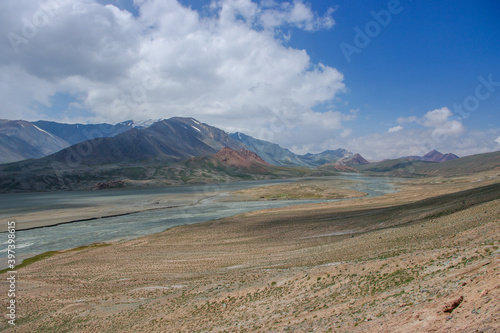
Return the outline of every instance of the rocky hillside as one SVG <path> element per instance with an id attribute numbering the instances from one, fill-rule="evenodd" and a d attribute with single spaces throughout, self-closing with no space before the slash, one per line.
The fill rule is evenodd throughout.
<path id="1" fill-rule="evenodd" d="M 246 149 L 254 152 L 271 165 L 280 166 L 311 166 L 307 162 L 302 160 L 299 156 L 293 153 L 289 150 L 278 145 L 264 140 L 260 140 L 239 132 L 234 133 L 229 135 L 244 145 Z"/>
<path id="2" fill-rule="evenodd" d="M 214 157 L 216 159 L 227 165 L 232 165 L 245 168 L 248 168 L 256 164 L 270 166 L 270 164 L 265 161 L 259 156 L 255 153 L 251 151 L 245 149 L 241 149 L 236 151 L 231 149 L 232 148 L 225 147 L 215 154 Z"/>

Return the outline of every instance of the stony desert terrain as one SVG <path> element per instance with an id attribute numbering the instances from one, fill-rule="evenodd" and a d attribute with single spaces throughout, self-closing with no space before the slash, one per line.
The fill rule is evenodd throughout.
<path id="1" fill-rule="evenodd" d="M 162 233 L 104 246 L 92 246 L 55 253 L 18 270 L 18 320 L 15 329 L 2 320 L 0 330 L 12 332 L 499 332 L 500 325 L 500 176 L 492 173 L 460 178 L 427 178 L 405 182 L 399 192 L 377 197 L 290 207 L 249 213 L 205 223 L 173 228 Z M 0 296 L 5 305 L 6 291 Z"/>

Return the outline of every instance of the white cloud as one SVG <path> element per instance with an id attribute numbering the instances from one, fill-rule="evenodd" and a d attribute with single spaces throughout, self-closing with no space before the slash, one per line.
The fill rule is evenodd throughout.
<path id="1" fill-rule="evenodd" d="M 405 118 L 401 117 L 396 120 L 401 124 L 406 123 L 414 123 L 422 125 L 433 130 L 429 133 L 433 138 L 434 140 L 443 140 L 443 137 L 452 137 L 460 135 L 466 130 L 460 121 L 450 119 L 454 114 L 446 107 L 442 108 L 429 111 L 421 118 L 417 118 L 416 116 L 412 116 Z M 402 130 L 403 126 L 397 126 L 389 129 L 389 132 L 393 132 Z"/>
<path id="2" fill-rule="evenodd" d="M 267 29 L 272 29 L 286 25 L 293 25 L 308 31 L 312 31 L 322 29 L 329 29 L 336 23 L 332 17 L 333 9 L 330 8 L 325 15 L 321 17 L 312 12 L 311 8 L 303 3 L 302 1 L 295 1 L 292 3 L 288 2 L 284 2 L 280 4 L 270 2 L 268 6 L 271 9 L 266 9 L 262 11 L 259 17 L 260 24 Z"/>
<path id="3" fill-rule="evenodd" d="M 434 149 L 444 153 L 450 152 L 462 156 L 494 151 L 498 150 L 498 144 L 493 140 L 500 135 L 500 130 L 483 131 L 475 130 L 467 130 L 459 137 L 434 140 L 432 136 L 432 130 L 420 128 L 411 128 L 396 132 L 390 133 L 377 133 L 355 138 L 349 141 L 344 143 L 346 149 L 358 152 L 366 158 L 370 160 L 379 160 L 387 158 L 396 158 L 414 155 L 421 156 Z"/>
<path id="4" fill-rule="evenodd" d="M 360 152 L 366 159 L 377 160 L 388 158 L 395 158 L 414 155 L 421 156 L 434 149 L 446 153 L 451 152 L 461 156 L 494 151 L 498 149 L 495 140 L 500 133 L 500 129 L 483 131 L 467 129 L 459 121 L 450 119 L 453 115 L 447 107 L 427 112 L 421 119 L 414 116 L 398 119 L 398 123 L 413 123 L 412 127 L 394 126 L 384 133 L 376 133 L 352 139 L 343 143 L 348 150 Z"/>
<path id="5" fill-rule="evenodd" d="M 428 111 L 424 116 L 422 122 L 423 125 L 429 127 L 437 127 L 447 122 L 448 118 L 452 115 L 451 111 L 446 107 L 442 107 L 444 108 Z"/>
<path id="6" fill-rule="evenodd" d="M 223 0 L 211 2 L 212 14 L 201 16 L 197 11 L 183 6 L 176 0 L 154 0 L 134 1 L 140 10 L 137 17 L 112 5 L 104 6 L 92 0 L 59 0 L 50 15 L 42 9 L 45 2 L 41 0 L 23 3 L 13 0 L 5 0 L 0 3 L 0 35 L 6 35 L 10 32 L 23 36 L 23 16 L 31 21 L 41 13 L 47 16 L 47 22 L 37 27 L 35 33 L 18 46 L 17 53 L 6 38 L 0 40 L 0 55 L 6 64 L 0 68 L 0 77 L 3 83 L 13 85 L 0 93 L 4 104 L 12 108 L 6 114 L 10 117 L 33 119 L 43 118 L 32 106 L 40 103 L 50 108 L 51 97 L 59 91 L 80 96 L 72 105 L 75 109 L 86 110 L 91 116 L 86 120 L 114 122 L 130 119 L 167 118 L 171 116 L 191 116 L 226 129 L 242 129 L 253 135 L 265 132 L 277 139 L 289 137 L 284 130 L 306 132 L 317 130 L 327 136 L 346 131 L 341 122 L 350 120 L 349 116 L 333 111 L 322 113 L 312 111 L 316 105 L 331 101 L 344 90 L 343 75 L 333 67 L 312 63 L 306 51 L 292 48 L 283 43 L 281 30 L 295 28 L 311 31 L 330 28 L 334 25 L 331 9 L 322 15 L 313 12 L 310 6 L 301 1 L 256 3 L 249 0 Z M 61 118 L 71 122 L 71 113 L 66 112 Z M 298 138 L 294 135 L 289 143 L 294 145 Z"/>
<path id="7" fill-rule="evenodd" d="M 336 111 L 329 111 L 321 113 L 309 111 L 307 108 L 294 106 L 291 102 L 287 103 L 284 100 L 281 105 L 273 110 L 274 115 L 270 120 L 269 125 L 265 130 L 257 131 L 250 131 L 251 134 L 262 139 L 275 142 L 291 149 L 294 153 L 303 154 L 309 152 L 320 152 L 329 149 L 339 148 L 341 138 L 345 138 L 350 135 L 351 129 L 345 126 L 345 123 L 355 120 L 357 116 L 357 112 L 350 112 L 346 114 Z"/>
<path id="8" fill-rule="evenodd" d="M 396 127 L 389 128 L 388 133 L 391 133 L 400 131 L 404 129 L 404 127 L 400 126 L 394 126 Z"/>
<path id="9" fill-rule="evenodd" d="M 352 132 L 352 129 L 348 128 L 346 128 L 341 132 L 340 136 L 344 138 L 349 136 Z"/>
<path id="10" fill-rule="evenodd" d="M 34 1 L 25 9 L 23 5 L 11 6 L 6 14 L 11 16 L 9 27 L 2 27 L 2 35 L 11 36 L 12 39 L 2 39 L 2 44 L 4 59 L 8 65 L 17 65 L 28 73 L 51 83 L 72 76 L 81 76 L 96 81 L 111 82 L 122 77 L 131 66 L 139 60 L 138 53 L 140 45 L 140 27 L 135 23 L 130 13 L 118 10 L 115 6 L 103 6 L 96 3 L 81 1 L 61 1 L 50 16 L 44 9 L 44 2 Z"/>
<path id="11" fill-rule="evenodd" d="M 420 119 L 415 116 L 411 116 L 406 118 L 402 117 L 397 119 L 398 123 L 418 123 L 426 127 L 433 129 L 432 133 L 436 136 L 452 136 L 461 134 L 464 130 L 463 125 L 459 121 L 455 120 L 449 120 L 453 115 L 451 111 L 446 107 L 429 111 Z M 400 126 L 394 127 L 399 128 Z"/>
<path id="12" fill-rule="evenodd" d="M 498 144 L 500 144 L 500 136 L 496 138 L 495 142 Z"/>
<path id="13" fill-rule="evenodd" d="M 463 125 L 458 121 L 449 119 L 453 114 L 447 107 L 443 107 L 443 108 L 430 111 L 425 114 L 421 122 L 425 127 L 433 128 L 433 135 L 446 136 L 454 136 L 463 133 L 464 129 Z"/>
<path id="14" fill-rule="evenodd" d="M 415 116 L 409 116 L 411 117 L 406 117 L 408 118 L 401 117 L 397 119 L 398 123 L 404 123 L 409 122 L 409 123 L 417 121 L 417 117 Z"/>

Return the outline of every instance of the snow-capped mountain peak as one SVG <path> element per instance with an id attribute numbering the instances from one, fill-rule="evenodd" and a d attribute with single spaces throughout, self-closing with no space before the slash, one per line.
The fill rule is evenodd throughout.
<path id="1" fill-rule="evenodd" d="M 130 120 L 124 121 L 120 123 L 119 124 L 134 128 L 143 129 L 141 128 L 146 128 L 157 122 L 164 120 L 165 119 L 159 118 L 161 119 L 157 119 L 137 120 Z"/>

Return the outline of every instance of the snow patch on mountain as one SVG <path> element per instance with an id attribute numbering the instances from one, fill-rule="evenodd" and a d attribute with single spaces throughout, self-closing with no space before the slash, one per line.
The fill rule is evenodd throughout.
<path id="1" fill-rule="evenodd" d="M 50 136 L 51 137 L 55 140 L 55 137 L 53 135 L 46 131 L 40 128 L 35 125 L 33 125 L 36 129 Z M 25 127 L 21 124 L 21 125 L 23 128 Z"/>

